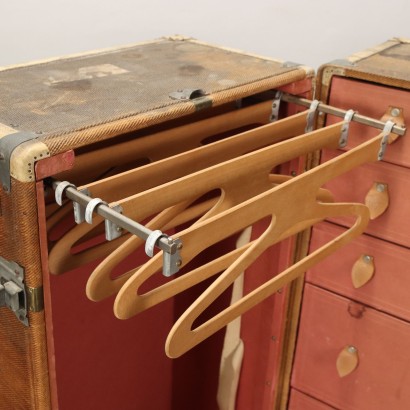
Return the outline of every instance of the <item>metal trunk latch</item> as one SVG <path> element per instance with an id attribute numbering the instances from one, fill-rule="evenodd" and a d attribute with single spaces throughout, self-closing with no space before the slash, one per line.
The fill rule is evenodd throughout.
<path id="1" fill-rule="evenodd" d="M 29 326 L 27 315 L 27 296 L 24 284 L 24 269 L 16 263 L 12 261 L 8 261 L 0 256 L 0 307 L 7 306 L 25 326 Z"/>

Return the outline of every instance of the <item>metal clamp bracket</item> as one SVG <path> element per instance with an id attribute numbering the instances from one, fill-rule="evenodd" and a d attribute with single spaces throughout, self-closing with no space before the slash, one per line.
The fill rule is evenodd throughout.
<path id="1" fill-rule="evenodd" d="M 383 136 L 378 154 L 378 159 L 379 161 L 383 159 L 388 142 L 389 136 L 391 133 L 395 124 L 394 122 L 390 120 L 386 122 L 382 132 Z"/>
<path id="2" fill-rule="evenodd" d="M 29 325 L 27 314 L 27 296 L 24 284 L 24 269 L 16 263 L 0 257 L 0 307 L 4 306 L 8 307 L 25 326 Z"/>
<path id="3" fill-rule="evenodd" d="M 12 153 L 19 145 L 23 143 L 37 138 L 39 136 L 37 134 L 28 132 L 19 132 L 10 134 L 0 138 L 0 176 L 1 184 L 3 189 L 6 193 L 10 193 L 11 187 L 10 165 L 10 161 Z"/>
<path id="4" fill-rule="evenodd" d="M 348 137 L 349 127 L 354 115 L 355 115 L 355 111 L 351 109 L 346 112 L 346 113 L 344 117 L 345 124 L 343 125 L 339 141 L 339 147 L 342 148 L 346 146 L 347 145 Z"/>
<path id="5" fill-rule="evenodd" d="M 279 117 L 279 111 L 282 94 L 282 92 L 280 91 L 276 91 L 274 99 L 272 101 L 272 110 L 270 118 L 271 123 L 272 122 L 277 121 Z"/>
<path id="6" fill-rule="evenodd" d="M 76 189 L 76 186 L 73 184 L 67 181 L 63 181 L 56 187 L 55 192 L 55 199 L 56 203 L 60 206 L 62 206 L 63 202 L 63 200 L 62 198 L 65 190 L 70 187 Z"/>
<path id="7" fill-rule="evenodd" d="M 307 116 L 307 120 L 306 118 L 307 124 L 305 130 L 306 133 L 313 131 L 314 125 L 314 119 L 320 103 L 320 101 L 316 100 L 311 101 L 311 102 Z"/>
<path id="8" fill-rule="evenodd" d="M 161 237 L 166 236 L 159 230 L 155 230 L 150 233 L 150 234 L 147 239 L 145 245 L 145 252 L 149 257 L 153 257 L 154 253 L 154 248 L 157 242 Z"/>
<path id="9" fill-rule="evenodd" d="M 85 208 L 85 221 L 90 224 L 94 223 L 93 222 L 93 215 L 94 209 L 98 206 L 102 204 L 108 206 L 107 202 L 106 202 L 99 198 L 92 198 Z"/>

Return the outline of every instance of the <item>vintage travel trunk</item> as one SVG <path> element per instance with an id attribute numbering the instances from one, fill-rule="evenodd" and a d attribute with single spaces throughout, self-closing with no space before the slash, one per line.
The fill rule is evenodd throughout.
<path id="1" fill-rule="evenodd" d="M 140 44 L 8 68 L 0 69 L 0 206 L 0 409 L 331 409 L 406 409 L 410 406 L 407 345 L 410 341 L 410 310 L 406 288 L 410 239 L 407 219 L 410 154 L 405 128 L 410 110 L 410 42 L 397 38 L 373 49 L 321 67 L 317 75 L 309 67 L 204 44 L 192 39 L 176 36 Z"/>

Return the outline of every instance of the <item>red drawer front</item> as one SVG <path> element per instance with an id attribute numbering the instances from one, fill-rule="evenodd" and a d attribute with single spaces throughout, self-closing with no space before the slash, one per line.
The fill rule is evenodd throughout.
<path id="1" fill-rule="evenodd" d="M 370 234 L 404 246 L 410 246 L 410 220 L 409 216 L 410 202 L 410 170 L 405 168 L 381 162 L 378 162 L 362 166 L 335 179 L 325 185 L 334 195 L 336 202 L 357 202 L 364 203 L 366 196 L 375 183 L 388 184 L 389 205 L 386 211 L 381 215 L 370 222 L 366 231 Z M 337 156 L 338 152 L 334 151 L 326 150 L 322 155 L 323 160 L 326 161 Z M 332 220 L 346 226 L 350 225 L 349 221 L 342 218 L 332 219 Z"/>
<path id="2" fill-rule="evenodd" d="M 366 235 L 362 235 L 351 243 L 324 260 L 309 271 L 306 277 L 307 281 L 338 293 L 350 298 L 410 321 L 410 250 Z M 313 231 L 311 241 L 310 252 L 320 247 L 342 233 L 344 229 L 336 225 L 324 223 L 316 226 Z M 373 257 L 374 273 L 370 280 L 362 286 L 356 289 L 353 284 L 352 277 L 352 270 L 355 263 L 366 255 Z"/>
<path id="3" fill-rule="evenodd" d="M 329 100 L 329 104 L 346 110 L 353 109 L 363 115 L 369 116 L 373 118 L 381 118 L 390 106 L 403 108 L 404 119 L 407 126 L 410 126 L 410 91 L 397 89 L 365 82 L 338 77 L 332 78 L 332 86 Z M 408 135 L 400 137 L 396 142 L 387 148 L 384 161 L 408 167 L 410 167 L 410 139 Z M 374 136 L 378 132 L 370 127 L 361 125 L 357 123 L 352 123 L 350 128 L 347 149 Z M 329 117 L 327 123 L 330 124 L 341 120 L 334 117 Z"/>
<path id="4" fill-rule="evenodd" d="M 291 392 L 288 410 L 332 410 L 335 408 L 323 403 L 302 393 L 292 388 Z"/>
<path id="5" fill-rule="evenodd" d="M 405 410 L 410 409 L 410 324 L 311 285 L 306 284 L 292 380 L 293 387 L 334 407 L 346 410 L 384 410 L 388 409 Z M 339 376 L 336 366 L 338 355 L 348 346 L 353 346 L 357 349 L 359 362 L 355 370 L 344 377 Z"/>

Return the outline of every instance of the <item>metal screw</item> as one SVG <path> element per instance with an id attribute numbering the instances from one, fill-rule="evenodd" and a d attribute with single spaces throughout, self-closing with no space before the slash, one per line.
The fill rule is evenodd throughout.
<path id="1" fill-rule="evenodd" d="M 357 348 L 356 348 L 353 346 L 349 346 L 347 350 L 348 350 L 349 353 L 357 353 Z"/>
<path id="2" fill-rule="evenodd" d="M 4 160 L 5 158 L 3 153 L 1 151 L 0 153 L 0 160 Z"/>
<path id="3" fill-rule="evenodd" d="M 177 245 L 177 249 L 180 250 L 182 249 L 183 245 L 184 244 L 180 243 Z"/>
<path id="4" fill-rule="evenodd" d="M 121 232 L 122 230 L 123 229 L 119 226 L 117 226 L 116 229 L 117 232 Z"/>
<path id="5" fill-rule="evenodd" d="M 394 117 L 398 117 L 400 114 L 400 109 L 398 108 L 392 108 L 391 111 L 391 115 Z"/>
<path id="6" fill-rule="evenodd" d="M 381 183 L 377 183 L 376 188 L 377 191 L 380 192 L 384 192 L 386 188 L 386 184 Z"/>
<path id="7" fill-rule="evenodd" d="M 7 185 L 3 184 L 2 187 L 5 192 L 9 192 L 9 187 L 8 189 Z"/>
<path id="8" fill-rule="evenodd" d="M 277 293 L 281 294 L 283 292 L 283 288 L 279 288 L 281 289 L 278 289 Z"/>
<path id="9" fill-rule="evenodd" d="M 176 266 L 179 267 L 182 265 L 182 260 L 178 260 L 176 263 Z"/>
<path id="10" fill-rule="evenodd" d="M 294 177 L 298 174 L 297 173 L 296 171 L 291 171 L 291 176 Z"/>

